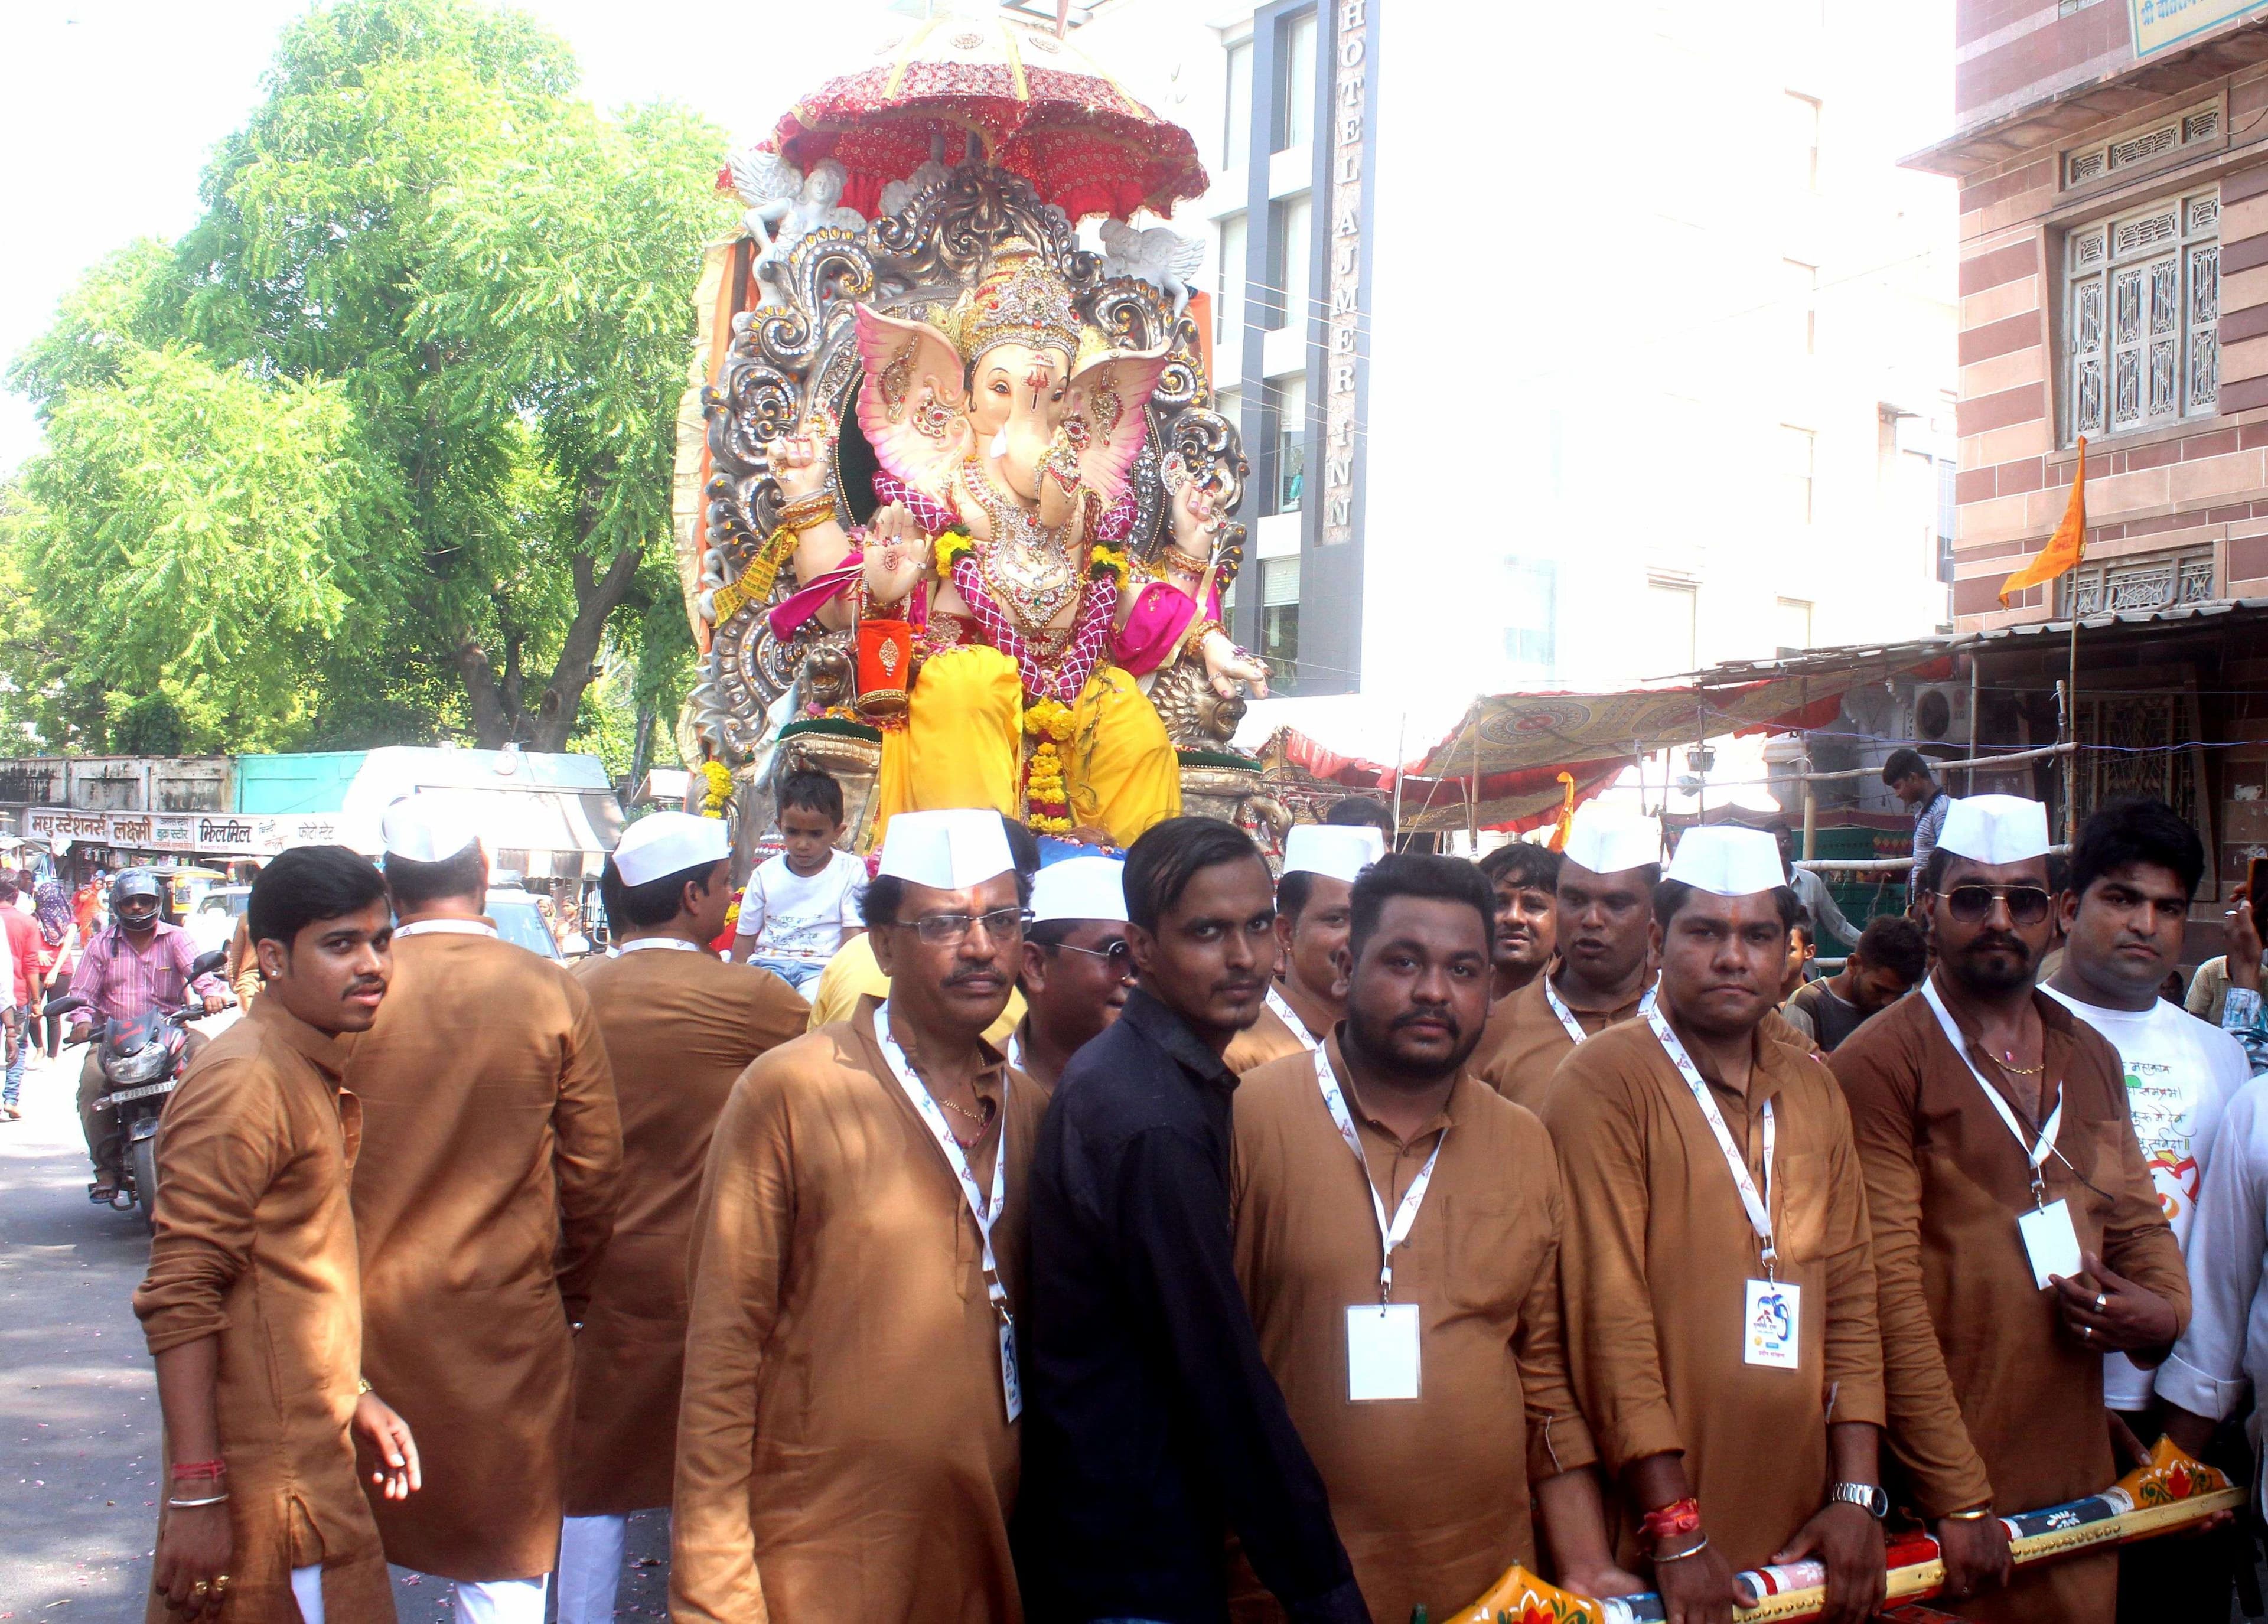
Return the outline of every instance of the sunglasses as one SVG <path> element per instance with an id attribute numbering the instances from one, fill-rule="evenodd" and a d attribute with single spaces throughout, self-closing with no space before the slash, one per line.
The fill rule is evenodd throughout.
<path id="1" fill-rule="evenodd" d="M 1130 974 L 1132 970 L 1130 945 L 1123 938 L 1112 941 L 1105 949 L 1090 949 L 1066 943 L 1056 944 L 1064 950 L 1104 959 L 1109 969 L 1122 976 Z"/>
<path id="2" fill-rule="evenodd" d="M 2052 900 L 2050 892 L 2036 885 L 1992 886 L 1979 884 L 1961 885 L 1937 893 L 1948 902 L 1949 913 L 1955 921 L 1968 925 L 1981 922 L 1990 915 L 1996 902 L 2005 902 L 2013 922 L 2021 927 L 2035 926 L 2048 920 Z"/>

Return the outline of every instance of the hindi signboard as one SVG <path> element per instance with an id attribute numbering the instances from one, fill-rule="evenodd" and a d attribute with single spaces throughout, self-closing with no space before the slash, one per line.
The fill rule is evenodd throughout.
<path id="1" fill-rule="evenodd" d="M 2143 59 L 2194 38 L 2219 26 L 2268 6 L 2268 0 L 2129 0 L 2134 56 Z"/>

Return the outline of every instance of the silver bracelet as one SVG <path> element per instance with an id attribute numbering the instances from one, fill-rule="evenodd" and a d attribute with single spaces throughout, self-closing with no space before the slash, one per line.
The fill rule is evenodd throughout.
<path id="1" fill-rule="evenodd" d="M 169 1498 L 166 1503 L 170 1508 L 181 1510 L 198 1509 L 225 1503 L 229 1498 L 228 1494 L 225 1493 L 204 1498 L 188 1499 Z"/>

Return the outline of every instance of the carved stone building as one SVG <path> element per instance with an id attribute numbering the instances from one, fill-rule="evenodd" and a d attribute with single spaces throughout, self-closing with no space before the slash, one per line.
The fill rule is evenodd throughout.
<path id="1" fill-rule="evenodd" d="M 1957 178 L 1961 189 L 1961 386 L 1953 609 L 1964 630 L 2112 611 L 2148 611 L 2268 593 L 2268 4 L 2260 0 L 2207 0 L 2175 9 L 2123 0 L 1955 0 L 1955 134 L 1908 160 L 1914 166 Z M 2088 439 L 2088 551 L 2082 568 L 2053 588 L 2034 587 L 2004 610 L 1997 595 L 2005 576 L 2047 541 L 2065 508 L 2082 435 Z"/>

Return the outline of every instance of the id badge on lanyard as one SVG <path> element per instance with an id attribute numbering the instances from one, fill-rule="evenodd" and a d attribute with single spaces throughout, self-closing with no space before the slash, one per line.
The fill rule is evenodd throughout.
<path id="1" fill-rule="evenodd" d="M 1934 986 L 1933 979 L 1925 979 L 1922 990 L 1945 1035 L 2027 1157 L 2035 1210 L 2018 1215 L 2019 1233 L 2039 1290 L 2049 1289 L 2052 1276 L 2071 1277 L 2082 1272 L 2080 1245 L 2066 1199 L 2047 1200 L 2043 1170 L 2044 1162 L 2055 1150 L 2064 1105 L 2060 1086 L 2054 1109 L 2035 1141 L 2029 1143 L 2006 1099 L 1982 1074 L 1968 1053 L 1968 1045 Z"/>
<path id="2" fill-rule="evenodd" d="M 1777 1258 L 1770 1203 L 1776 1150 L 1776 1114 L 1773 1102 L 1767 1099 L 1761 1110 L 1765 1185 L 1760 1193 L 1707 1085 L 1680 1040 L 1656 1009 L 1648 1004 L 1644 1018 L 1689 1087 L 1723 1155 L 1759 1246 L 1765 1277 L 1744 1282 L 1742 1338 L 1743 1363 L 1764 1368 L 1793 1370 L 1800 1369 L 1800 1286 L 1777 1280 Z"/>
<path id="3" fill-rule="evenodd" d="M 1012 1425 L 1020 1418 L 1022 1402 L 1012 1319 L 992 1246 L 992 1230 L 1005 1207 L 1007 1144 L 1006 1105 L 1011 1079 L 1004 1070 L 1000 1142 L 996 1148 L 994 1173 L 990 1200 L 979 1189 L 963 1149 L 954 1138 L 935 1099 L 914 1075 L 904 1049 L 891 1036 L 887 1000 L 873 1012 L 877 1042 L 899 1086 L 931 1131 L 954 1176 L 981 1236 L 983 1272 L 990 1304 L 996 1314 L 1002 1385 L 1007 1420 Z"/>
<path id="4" fill-rule="evenodd" d="M 1357 1132 L 1324 1047 L 1314 1050 L 1318 1086 L 1338 1131 L 1354 1156 L 1380 1232 L 1381 1253 L 1379 1301 L 1347 1306 L 1344 1312 L 1347 1340 L 1348 1398 L 1351 1402 L 1404 1401 L 1419 1399 L 1422 1389 L 1421 1316 L 1418 1304 L 1392 1303 L 1392 1254 L 1407 1238 L 1425 1195 L 1447 1133 L 1444 1128 L 1425 1165 L 1403 1197 L 1390 1222 L 1371 1178 Z"/>

